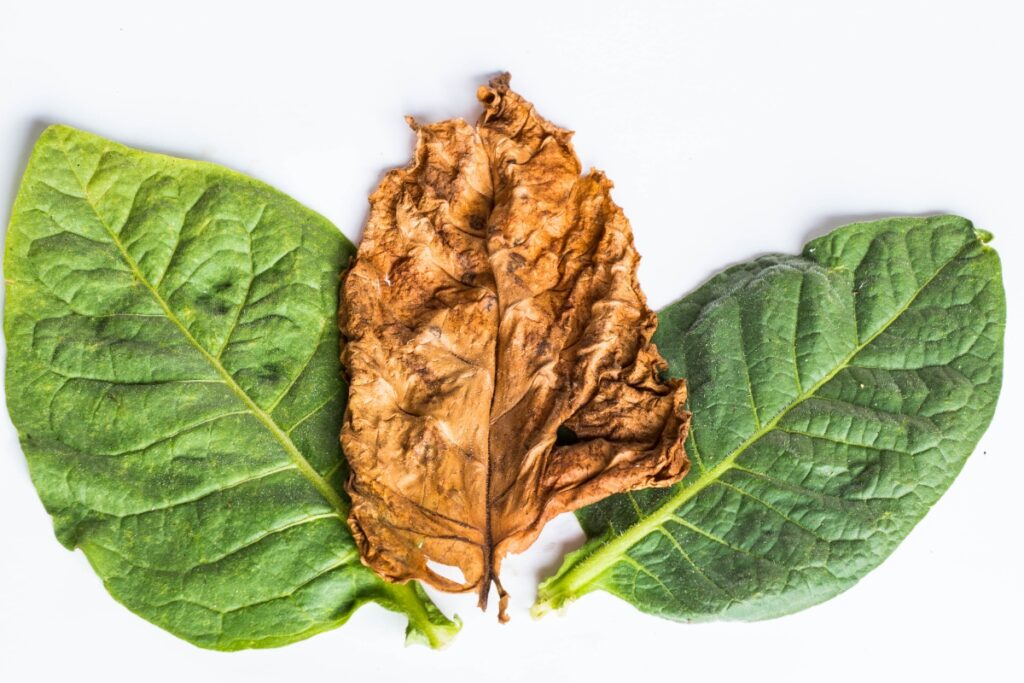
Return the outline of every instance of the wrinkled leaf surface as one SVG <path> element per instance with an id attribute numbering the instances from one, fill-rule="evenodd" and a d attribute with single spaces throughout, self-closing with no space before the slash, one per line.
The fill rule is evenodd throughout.
<path id="1" fill-rule="evenodd" d="M 478 590 L 484 607 L 492 580 L 506 603 L 497 577 L 502 556 L 528 548 L 550 517 L 626 490 L 673 484 L 685 474 L 689 464 L 682 447 L 688 425 L 683 382 L 660 379 L 666 365 L 650 341 L 657 322 L 636 281 L 637 256 L 628 220 L 610 198 L 611 183 L 598 171 L 583 176 L 568 133 L 543 119 L 500 78 L 477 94 L 486 108 L 476 128 L 459 119 L 416 127 L 418 140 L 413 164 L 388 174 L 371 198 L 371 213 L 355 264 L 346 278 L 340 320 L 352 388 L 342 439 L 353 472 L 347 486 L 353 502 L 350 521 L 367 564 L 391 580 L 422 579 L 444 590 Z M 464 580 L 447 579 L 428 563 L 458 567 Z"/>

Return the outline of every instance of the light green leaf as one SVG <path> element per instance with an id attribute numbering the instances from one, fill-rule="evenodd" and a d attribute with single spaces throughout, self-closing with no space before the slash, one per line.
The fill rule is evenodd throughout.
<path id="1" fill-rule="evenodd" d="M 267 186 L 220 167 L 136 151 L 60 125 L 46 130 L 36 145 L 13 209 L 4 262 L 6 279 L 7 399 L 35 484 L 63 545 L 81 547 L 113 596 L 139 615 L 199 646 L 225 650 L 282 645 L 343 624 L 359 605 L 372 600 L 409 616 L 409 638 L 440 646 L 459 628 L 437 610 L 418 586 L 387 585 L 362 565 L 346 524 L 347 503 L 339 493 L 343 470 L 338 435 L 345 396 L 340 378 L 335 320 L 339 271 L 355 249 L 328 221 Z"/>
<path id="2" fill-rule="evenodd" d="M 670 364 L 670 373 L 688 378 L 693 427 L 687 446 L 694 470 L 676 487 L 613 497 L 578 513 L 589 541 L 541 586 L 535 614 L 558 607 L 590 591 L 605 590 L 650 613 L 677 620 L 760 619 L 782 615 L 819 603 L 845 590 L 885 559 L 950 485 L 991 420 L 1000 387 L 1005 307 L 998 256 L 985 243 L 991 238 L 960 217 L 898 218 L 847 226 L 807 244 L 801 257 L 771 255 L 731 268 L 663 312 L 656 342 Z"/>

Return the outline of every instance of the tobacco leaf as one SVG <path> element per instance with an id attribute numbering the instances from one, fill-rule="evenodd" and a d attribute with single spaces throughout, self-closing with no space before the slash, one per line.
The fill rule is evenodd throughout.
<path id="1" fill-rule="evenodd" d="M 7 400 L 35 485 L 63 545 L 81 548 L 111 594 L 134 612 L 198 646 L 225 650 L 282 645 L 340 625 L 362 604 L 372 600 L 409 616 L 408 638 L 440 645 L 458 629 L 432 605 L 419 586 L 387 584 L 363 566 L 345 521 L 349 510 L 340 490 L 344 469 L 337 437 L 345 396 L 336 349 L 337 275 L 355 248 L 325 219 L 268 186 L 218 166 L 137 151 L 65 126 L 47 128 L 35 147 L 15 202 L 6 244 L 4 329 L 7 341 Z"/>
<path id="2" fill-rule="evenodd" d="M 694 423 L 687 445 L 696 470 L 677 487 L 612 497 L 577 513 L 590 541 L 566 558 L 560 570 L 540 586 L 535 613 L 540 614 L 597 589 L 612 593 L 646 612 L 676 620 L 763 619 L 790 613 L 824 601 L 848 588 L 887 557 L 952 483 L 992 418 L 1001 385 L 1006 307 L 998 255 L 987 243 L 992 236 L 954 215 L 928 218 L 895 218 L 843 227 L 806 245 L 801 256 L 770 254 L 730 268 L 663 312 L 656 338 L 674 374 L 688 376 Z"/>
<path id="3" fill-rule="evenodd" d="M 499 615 L 504 621 L 507 598 L 497 577 L 503 555 L 528 548 L 549 518 L 625 490 L 670 485 L 684 476 L 690 464 L 682 447 L 689 423 L 683 381 L 660 379 L 666 365 L 650 341 L 658 323 L 636 281 L 637 256 L 628 220 L 610 198 L 611 182 L 599 171 L 583 176 L 567 132 L 542 119 L 530 104 L 509 89 L 506 75 L 477 93 L 485 108 L 476 129 L 460 119 L 419 126 L 413 164 L 388 174 L 371 197 L 371 212 L 355 263 L 346 277 L 339 319 L 351 389 L 341 440 L 352 471 L 346 487 L 353 501 L 350 522 L 365 562 L 390 581 L 421 579 L 444 591 L 478 591 L 484 608 L 492 580 L 501 596 Z M 430 561 L 460 569 L 464 580 L 448 579 L 429 566 Z"/>

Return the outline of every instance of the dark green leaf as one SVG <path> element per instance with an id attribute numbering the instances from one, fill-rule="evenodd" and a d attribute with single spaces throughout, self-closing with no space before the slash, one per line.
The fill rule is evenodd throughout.
<path id="1" fill-rule="evenodd" d="M 693 424 L 687 447 L 695 469 L 676 487 L 613 497 L 578 513 L 590 540 L 541 586 L 536 612 L 541 613 L 596 589 L 607 590 L 649 613 L 679 620 L 771 618 L 817 604 L 848 588 L 887 557 L 950 485 L 991 420 L 1000 387 L 1005 307 L 998 256 L 985 243 L 992 237 L 959 217 L 899 218 L 847 226 L 808 244 L 801 256 L 768 255 L 729 269 L 663 312 L 656 341 L 675 375 L 688 377 Z"/>
<path id="2" fill-rule="evenodd" d="M 347 504 L 339 494 L 343 470 L 338 438 L 345 394 L 340 380 L 335 320 L 338 272 L 354 249 L 328 221 L 269 187 L 221 167 L 139 152 L 73 129 L 52 126 L 38 141 L 16 200 L 6 246 L 7 399 L 35 484 L 65 546 L 81 547 L 113 596 L 139 615 L 200 646 L 226 650 L 281 645 L 338 626 L 362 603 L 373 600 L 409 615 L 409 638 L 439 645 L 458 630 L 430 602 L 418 586 L 387 585 L 362 565 L 346 524 Z"/>

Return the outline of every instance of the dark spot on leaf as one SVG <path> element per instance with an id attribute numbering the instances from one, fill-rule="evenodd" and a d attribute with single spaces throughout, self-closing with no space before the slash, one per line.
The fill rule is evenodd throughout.
<path id="1" fill-rule="evenodd" d="M 566 446 L 575 444 L 580 442 L 580 439 L 576 432 L 570 428 L 564 425 L 557 427 L 555 446 Z"/>
<path id="2" fill-rule="evenodd" d="M 511 273 L 522 267 L 526 264 L 526 260 L 522 255 L 513 252 L 508 257 L 506 265 L 506 272 Z"/>

